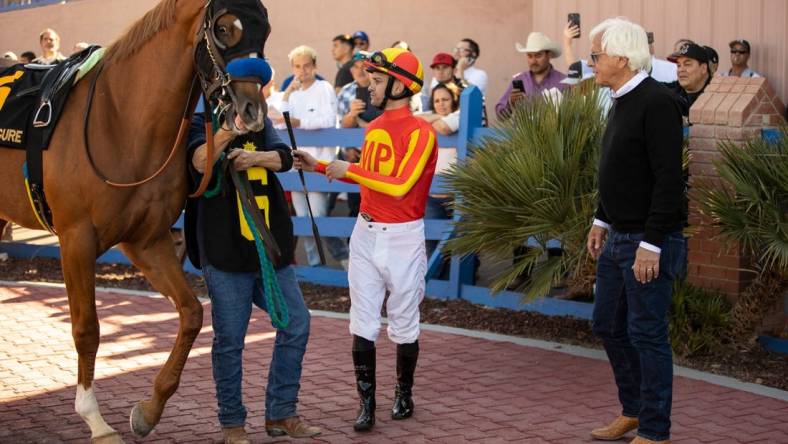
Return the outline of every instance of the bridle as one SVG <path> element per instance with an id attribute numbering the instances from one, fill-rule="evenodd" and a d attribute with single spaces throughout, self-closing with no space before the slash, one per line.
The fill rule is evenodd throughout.
<path id="1" fill-rule="evenodd" d="M 232 103 L 236 103 L 236 97 L 230 85 L 232 81 L 254 81 L 261 83 L 258 78 L 240 78 L 234 79 L 226 72 L 226 63 L 217 48 L 226 47 L 217 40 L 215 33 L 215 17 L 222 17 L 227 11 L 223 9 L 217 13 L 213 13 L 213 0 L 208 0 L 204 8 L 202 22 L 197 35 L 197 42 L 204 41 L 210 67 L 204 71 L 200 53 L 200 44 L 195 44 L 193 59 L 196 72 L 191 83 L 176 140 L 163 164 L 153 173 L 145 179 L 133 182 L 123 183 L 112 181 L 99 171 L 91 154 L 88 129 L 92 103 L 98 79 L 105 66 L 103 63 L 99 65 L 90 83 L 87 97 L 87 103 L 83 121 L 83 136 L 88 160 L 95 174 L 106 184 L 118 188 L 128 188 L 140 186 L 151 181 L 163 173 L 175 156 L 176 151 L 183 144 L 201 89 L 204 94 L 206 119 L 205 124 L 207 154 L 206 165 L 202 179 L 196 191 L 188 197 L 197 197 L 203 194 L 211 180 L 214 148 L 211 112 L 211 103 L 217 103 L 217 111 L 223 114 Z"/>

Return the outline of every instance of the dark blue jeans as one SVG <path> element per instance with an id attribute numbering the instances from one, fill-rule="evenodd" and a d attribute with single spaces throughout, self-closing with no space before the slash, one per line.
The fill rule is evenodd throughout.
<path id="1" fill-rule="evenodd" d="M 224 427 L 244 426 L 247 413 L 242 401 L 242 354 L 253 304 L 267 311 L 260 273 L 234 273 L 221 271 L 204 262 L 203 271 L 211 300 L 211 310 L 214 334 L 212 350 L 212 365 L 219 411 L 219 423 Z M 269 369 L 265 403 L 267 419 L 274 420 L 295 416 L 303 359 L 308 341 L 310 326 L 310 313 L 306 307 L 292 265 L 277 271 L 277 276 L 289 313 L 289 324 L 285 329 L 277 330 L 273 353 Z"/>
<path id="2" fill-rule="evenodd" d="M 624 416 L 639 418 L 638 435 L 651 440 L 668 440 L 670 435 L 673 373 L 672 366 L 672 352 L 669 340 L 669 327 L 668 312 L 671 305 L 673 282 L 682 272 L 686 258 L 686 242 L 680 231 L 666 236 L 660 253 L 659 277 L 646 284 L 636 282 L 632 267 L 639 244 L 644 235 L 610 231 L 598 262 L 593 323 L 593 330 L 602 340 L 613 371 Z"/>

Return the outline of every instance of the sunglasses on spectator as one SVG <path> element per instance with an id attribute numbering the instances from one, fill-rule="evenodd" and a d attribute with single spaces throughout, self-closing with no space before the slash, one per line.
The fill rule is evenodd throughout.
<path id="1" fill-rule="evenodd" d="M 472 52 L 471 49 L 467 48 L 459 47 L 455 47 L 454 50 L 456 52 L 468 52 L 468 53 Z"/>
<path id="2" fill-rule="evenodd" d="M 735 50 L 733 49 L 729 52 L 732 54 L 747 54 L 748 52 L 749 51 L 743 50 Z"/>

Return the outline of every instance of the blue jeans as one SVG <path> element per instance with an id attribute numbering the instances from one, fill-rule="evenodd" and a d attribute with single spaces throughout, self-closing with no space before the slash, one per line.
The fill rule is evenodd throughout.
<path id="1" fill-rule="evenodd" d="M 244 426 L 247 413 L 242 401 L 242 355 L 253 304 L 267 311 L 260 273 L 235 273 L 218 270 L 204 261 L 203 271 L 209 293 L 214 334 L 212 350 L 212 365 L 219 411 L 218 416 L 222 427 Z M 310 327 L 310 314 L 305 304 L 292 265 L 277 271 L 277 276 L 289 313 L 289 324 L 285 329 L 277 330 L 273 353 L 269 369 L 265 403 L 265 419 L 274 420 L 295 416 L 303 359 L 308 340 Z"/>
<path id="2" fill-rule="evenodd" d="M 680 231 L 666 236 L 661 251 L 658 278 L 646 284 L 636 282 L 632 267 L 639 244 L 643 239 L 643 234 L 621 233 L 611 230 L 598 261 L 593 326 L 594 333 L 602 339 L 613 371 L 624 416 L 639 418 L 638 435 L 651 440 L 668 440 L 670 435 L 670 419 L 672 399 L 672 352 L 669 340 L 669 328 L 668 312 L 671 304 L 673 283 L 683 270 L 686 259 L 686 242 Z"/>

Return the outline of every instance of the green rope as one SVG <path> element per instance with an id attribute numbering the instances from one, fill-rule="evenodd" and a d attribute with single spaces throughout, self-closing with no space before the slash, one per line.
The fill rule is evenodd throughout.
<path id="1" fill-rule="evenodd" d="M 211 198 L 215 197 L 221 193 L 224 176 L 224 170 L 221 166 L 225 158 L 225 153 L 221 153 L 220 157 L 214 165 L 214 170 L 219 170 L 214 172 L 216 178 L 215 180 L 216 182 L 213 188 L 207 189 L 204 193 L 204 198 Z"/>
<path id="2" fill-rule="evenodd" d="M 255 225 L 251 216 L 243 205 L 241 205 L 245 219 L 253 234 L 254 239 L 260 263 L 260 267 L 266 301 L 266 306 L 273 326 L 278 329 L 282 329 L 288 326 L 289 322 L 289 314 L 287 308 L 276 273 L 266 251 L 261 237 Z"/>

